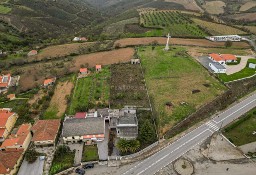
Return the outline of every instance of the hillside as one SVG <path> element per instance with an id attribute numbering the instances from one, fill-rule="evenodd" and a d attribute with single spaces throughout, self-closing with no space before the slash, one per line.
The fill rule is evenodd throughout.
<path id="1" fill-rule="evenodd" d="M 81 30 L 89 25 L 93 22 L 98 22 L 102 20 L 101 15 L 92 7 L 84 1 L 78 0 L 58 0 L 54 1 L 36 0 L 10 0 L 6 2 L 0 1 L 1 3 L 0 7 L 7 8 L 9 9 L 2 10 L 0 9 L 0 19 L 8 23 L 18 30 L 30 36 L 44 40 L 50 38 L 58 38 L 62 37 L 66 35 L 74 36 L 76 32 Z"/>

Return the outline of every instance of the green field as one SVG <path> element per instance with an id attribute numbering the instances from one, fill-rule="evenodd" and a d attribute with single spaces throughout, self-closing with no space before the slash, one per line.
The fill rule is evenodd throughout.
<path id="1" fill-rule="evenodd" d="M 185 48 L 180 47 L 172 48 L 172 50 L 167 52 L 163 50 L 163 47 L 156 47 L 153 51 L 152 47 L 139 47 L 138 53 L 142 61 L 142 66 L 145 72 L 145 77 L 149 92 L 151 98 L 158 118 L 158 125 L 161 133 L 164 133 L 174 125 L 192 113 L 198 108 L 204 104 L 213 100 L 217 96 L 223 92 L 226 88 L 215 79 L 200 65 L 187 54 Z M 201 90 L 198 93 L 192 94 L 192 90 Z"/>
<path id="2" fill-rule="evenodd" d="M 73 94 L 71 101 L 70 108 L 69 106 L 68 113 L 70 114 L 74 114 L 79 111 L 85 111 L 91 108 L 93 108 L 97 106 L 99 107 L 103 107 L 108 106 L 110 93 L 109 80 L 110 76 L 110 72 L 109 67 L 104 67 L 101 72 L 97 73 L 91 73 L 88 77 L 77 79 L 76 85 Z"/>
<path id="3" fill-rule="evenodd" d="M 149 12 L 140 13 L 140 22 L 141 26 L 145 27 L 154 28 L 158 28 L 163 29 L 163 33 L 169 33 L 173 36 L 178 37 L 182 36 L 183 37 L 203 37 L 207 35 L 204 31 L 199 28 L 190 18 L 187 14 L 182 13 L 178 11 L 147 11 Z"/>
<path id="4" fill-rule="evenodd" d="M 249 112 L 239 120 L 234 123 L 233 123 L 224 129 L 224 135 L 233 143 L 238 146 L 239 146 L 256 141 L 256 136 L 252 134 L 255 130 L 256 132 L 256 108 L 255 108 Z"/>
<path id="5" fill-rule="evenodd" d="M 0 14 L 5 14 L 9 13 L 12 9 L 8 7 L 1 5 L 0 6 Z"/>
<path id="6" fill-rule="evenodd" d="M 83 154 L 82 158 L 82 162 L 95 161 L 99 159 L 98 154 L 98 152 L 97 145 L 86 145 L 88 146 L 84 146 Z"/>
<path id="7" fill-rule="evenodd" d="M 69 168 L 73 166 L 75 154 L 74 152 L 67 152 L 69 153 L 62 154 L 62 155 L 54 158 L 52 164 L 50 171 L 50 173 L 48 174 L 52 175 L 57 173 L 61 171 Z"/>
<path id="8" fill-rule="evenodd" d="M 225 74 L 218 74 L 218 76 L 223 82 L 227 82 L 237 80 L 239 79 L 248 77 L 254 75 L 256 72 L 256 70 L 254 69 L 252 69 L 248 67 L 249 63 L 255 63 L 256 65 L 256 59 L 249 59 L 245 68 L 239 72 L 229 75 Z"/>

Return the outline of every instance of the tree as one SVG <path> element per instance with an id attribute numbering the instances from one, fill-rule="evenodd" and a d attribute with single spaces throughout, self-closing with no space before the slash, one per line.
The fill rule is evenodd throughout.
<path id="1" fill-rule="evenodd" d="M 142 123 L 142 125 L 139 131 L 139 139 L 142 143 L 149 144 L 155 141 L 156 137 L 156 135 L 154 127 L 152 123 L 147 119 Z"/>
<path id="2" fill-rule="evenodd" d="M 137 151 L 140 147 L 140 143 L 139 140 L 132 140 L 120 139 L 117 144 L 117 148 L 123 153 L 127 153 L 129 152 L 133 153 Z"/>
<path id="3" fill-rule="evenodd" d="M 25 155 L 26 162 L 27 160 L 30 164 L 31 163 L 35 162 L 38 157 L 40 154 L 41 153 L 39 153 L 34 149 L 30 149 L 26 151 L 26 157 Z"/>
<path id="4" fill-rule="evenodd" d="M 227 48 L 232 46 L 233 43 L 230 41 L 226 41 L 225 44 L 226 49 Z"/>

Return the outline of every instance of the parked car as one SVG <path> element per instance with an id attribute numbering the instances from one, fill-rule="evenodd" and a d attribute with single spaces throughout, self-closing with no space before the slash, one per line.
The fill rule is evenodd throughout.
<path id="1" fill-rule="evenodd" d="M 84 169 L 94 168 L 94 164 L 93 163 L 89 163 L 84 165 L 83 166 Z"/>
<path id="2" fill-rule="evenodd" d="M 80 175 L 84 175 L 85 174 L 85 170 L 81 168 L 77 168 L 75 171 L 75 173 L 79 174 Z"/>

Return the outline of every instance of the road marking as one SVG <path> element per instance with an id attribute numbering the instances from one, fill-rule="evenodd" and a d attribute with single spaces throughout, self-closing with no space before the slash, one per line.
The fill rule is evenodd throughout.
<path id="1" fill-rule="evenodd" d="M 242 107 L 233 112 L 224 118 L 219 121 L 218 123 L 222 122 L 224 120 L 232 115 L 237 112 L 249 105 L 255 101 L 256 101 L 256 99 L 253 100 Z"/>
<path id="2" fill-rule="evenodd" d="M 175 149 L 174 150 L 163 157 L 159 159 L 155 162 L 143 170 L 136 175 L 138 175 L 142 174 L 142 173 L 156 164 L 160 161 L 168 156 L 182 147 L 186 144 L 193 140 L 207 131 L 209 131 L 209 129 L 207 129 L 205 130 L 199 134 L 190 139 Z"/>
<path id="3" fill-rule="evenodd" d="M 206 124 L 203 124 L 199 126 L 193 130 L 188 133 L 184 135 L 180 138 L 174 142 L 165 147 L 146 159 L 135 166 L 133 167 L 129 170 L 122 174 L 124 175 L 126 174 L 137 167 L 141 164 L 145 162 L 149 159 L 153 158 L 155 156 L 159 153 L 163 151 L 169 147 L 171 145 L 177 142 L 183 138 L 184 137 L 190 134 L 195 131 L 201 127 L 202 127 Z M 212 121 L 216 123 L 217 124 L 221 122 L 232 115 L 237 112 L 243 108 L 247 106 L 255 101 L 256 101 L 256 99 L 254 99 L 254 100 L 245 105 L 237 110 L 231 114 L 227 116 L 220 121 L 216 121 L 214 120 L 219 118 L 220 117 L 215 117 Z M 252 97 L 256 95 L 254 94 L 252 95 L 243 101 L 242 101 L 234 106 L 223 112 L 224 113 L 219 114 L 219 116 L 224 114 L 226 112 L 234 108 L 238 105 L 246 101 L 247 99 Z M 212 133 L 214 132 L 209 129 L 206 129 Z M 205 129 L 204 133 L 206 131 Z"/>
<path id="4" fill-rule="evenodd" d="M 214 130 L 217 131 L 219 130 L 219 127 L 211 122 L 212 121 L 210 121 L 205 124 Z"/>

